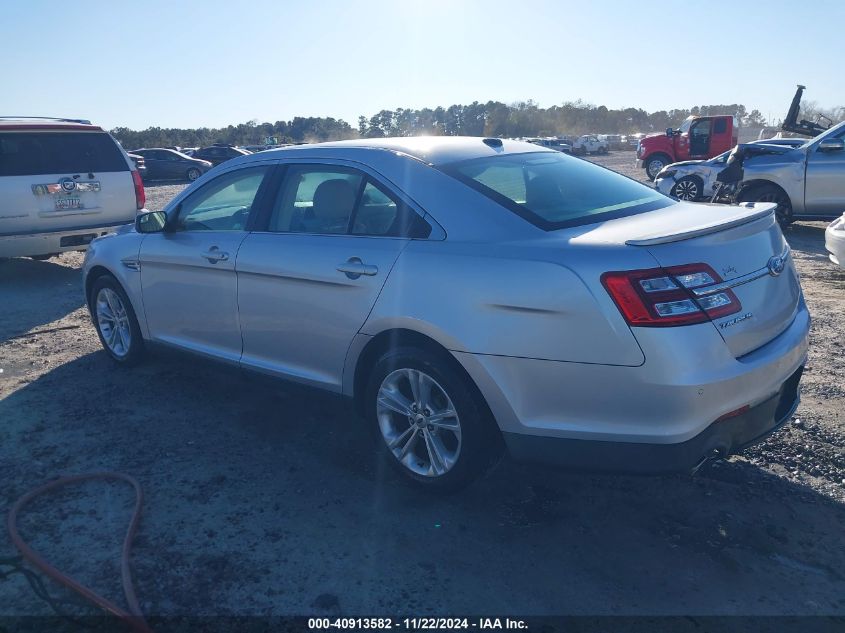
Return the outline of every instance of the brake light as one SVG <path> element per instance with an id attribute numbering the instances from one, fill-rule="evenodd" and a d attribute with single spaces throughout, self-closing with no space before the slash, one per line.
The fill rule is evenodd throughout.
<path id="1" fill-rule="evenodd" d="M 145 192 L 143 183 L 140 174 L 136 169 L 131 171 L 135 191 L 136 203 L 136 208 L 139 210 L 144 208 L 146 200 L 145 199 Z"/>
<path id="2" fill-rule="evenodd" d="M 726 289 L 716 293 L 695 297 L 689 290 L 721 283 L 721 277 L 707 264 L 700 263 L 673 267 L 604 273 L 600 279 L 629 325 L 641 327 L 661 327 L 697 324 L 738 312 L 741 308 L 740 302 L 732 290 Z"/>

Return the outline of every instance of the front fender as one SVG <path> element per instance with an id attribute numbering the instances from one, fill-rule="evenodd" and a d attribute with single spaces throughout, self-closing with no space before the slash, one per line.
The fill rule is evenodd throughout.
<path id="1" fill-rule="evenodd" d="M 772 183 L 783 189 L 789 197 L 792 206 L 793 214 L 799 215 L 805 211 L 804 193 L 805 189 L 805 176 L 804 161 L 774 162 L 766 160 L 765 155 L 746 162 L 743 168 L 743 186 L 750 186 L 757 184 Z"/>
<path id="2" fill-rule="evenodd" d="M 138 262 L 141 245 L 145 236 L 132 231 L 112 234 L 94 240 L 89 247 L 84 261 L 82 275 L 86 304 L 91 308 L 87 294 L 92 274 L 96 275 L 103 271 L 107 272 L 117 279 L 126 292 L 137 317 L 142 335 L 145 339 L 149 339 L 149 333 L 146 322 L 141 289 L 140 268 L 135 266 Z"/>

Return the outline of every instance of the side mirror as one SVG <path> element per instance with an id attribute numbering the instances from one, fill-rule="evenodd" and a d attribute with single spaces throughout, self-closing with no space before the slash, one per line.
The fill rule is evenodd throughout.
<path id="1" fill-rule="evenodd" d="M 167 215 L 162 211 L 153 211 L 140 214 L 136 216 L 135 227 L 137 232 L 143 234 L 163 232 L 166 226 L 167 220 Z"/>
<path id="2" fill-rule="evenodd" d="M 817 149 L 821 152 L 826 152 L 841 151 L 845 150 L 845 140 L 841 138 L 827 138 L 822 140 Z"/>
<path id="3" fill-rule="evenodd" d="M 666 130 L 666 136 L 671 138 L 674 134 L 674 132 L 673 128 L 669 127 Z"/>

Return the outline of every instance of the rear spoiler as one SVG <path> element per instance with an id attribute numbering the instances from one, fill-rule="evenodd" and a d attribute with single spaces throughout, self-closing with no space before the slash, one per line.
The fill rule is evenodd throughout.
<path id="1" fill-rule="evenodd" d="M 749 203 L 738 204 L 739 209 L 751 209 L 752 212 L 734 217 L 721 222 L 718 221 L 689 229 L 681 232 L 668 234 L 657 234 L 640 238 L 628 240 L 624 243 L 631 246 L 649 246 L 686 240 L 750 223 L 768 216 L 773 215 L 777 205 L 773 203 Z"/>

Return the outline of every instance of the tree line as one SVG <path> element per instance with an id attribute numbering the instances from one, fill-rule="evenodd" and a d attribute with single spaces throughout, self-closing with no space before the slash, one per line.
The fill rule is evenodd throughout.
<path id="1" fill-rule="evenodd" d="M 662 110 L 650 113 L 638 108 L 611 109 L 578 101 L 542 108 L 532 100 L 510 104 L 494 101 L 434 108 L 383 110 L 369 117 L 360 116 L 355 128 L 342 119 L 319 117 L 296 117 L 289 121 L 263 122 L 252 121 L 223 128 L 202 128 L 190 129 L 153 127 L 139 131 L 121 127 L 111 131 L 125 148 L 176 146 L 203 146 L 215 143 L 238 145 L 261 145 L 270 137 L 279 143 L 315 142 L 363 137 L 427 135 L 458 135 L 506 137 L 577 135 L 590 132 L 616 134 L 663 131 L 668 127 L 677 127 L 689 115 L 730 114 L 737 116 L 743 126 L 761 128 L 768 123 L 759 110 L 753 109 L 749 112 L 743 104 L 718 104 L 697 106 L 687 109 Z M 821 112 L 836 121 L 845 120 L 845 106 L 826 111 L 810 103 L 802 106 L 802 119 Z M 770 126 L 780 122 L 768 122 Z"/>

